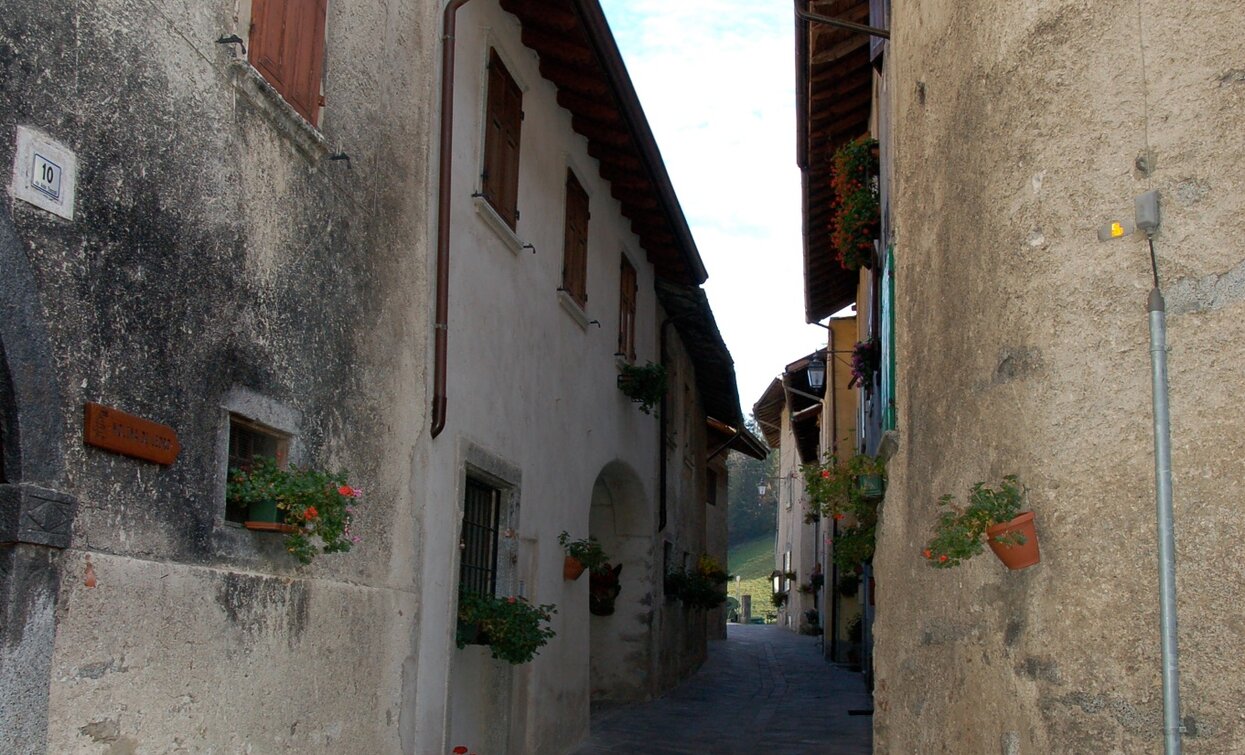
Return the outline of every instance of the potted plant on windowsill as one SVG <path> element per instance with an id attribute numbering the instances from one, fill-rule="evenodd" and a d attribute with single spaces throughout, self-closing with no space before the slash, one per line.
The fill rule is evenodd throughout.
<path id="1" fill-rule="evenodd" d="M 624 363 L 620 367 L 617 383 L 620 390 L 634 402 L 640 404 L 639 409 L 646 414 L 654 414 L 666 392 L 667 372 L 663 365 L 650 362 L 643 367 Z"/>
<path id="2" fill-rule="evenodd" d="M 867 393 L 872 392 L 875 378 L 881 368 L 881 346 L 878 338 L 874 337 L 856 343 L 853 348 L 851 368 L 852 377 L 849 383 L 849 387 L 860 387 Z"/>
<path id="3" fill-rule="evenodd" d="M 1005 476 L 997 490 L 979 482 L 972 486 L 967 506 L 956 507 L 950 494 L 940 497 L 939 504 L 948 508 L 939 515 L 934 536 L 921 553 L 931 566 L 938 568 L 954 567 L 982 552 L 985 543 L 1009 569 L 1017 570 L 1040 563 L 1040 556 L 1033 512 L 1021 512 L 1025 491 L 1014 474 Z"/>
<path id="4" fill-rule="evenodd" d="M 566 552 L 564 560 L 564 579 L 571 581 L 577 580 L 582 574 L 584 570 L 597 571 L 605 568 L 609 558 L 595 538 L 591 536 L 585 539 L 571 540 L 569 535 L 564 529 L 558 537 L 558 542 Z"/>
<path id="5" fill-rule="evenodd" d="M 456 645 L 461 649 L 470 644 L 488 645 L 493 658 L 515 664 L 528 663 L 556 632 L 547 625 L 557 611 L 554 604 L 533 605 L 520 596 L 498 597 L 464 590 L 459 595 L 457 621 Z"/>
<path id="6" fill-rule="evenodd" d="M 286 533 L 285 546 L 302 564 L 309 564 L 319 551 L 326 553 L 347 552 L 362 539 L 351 531 L 351 524 L 363 490 L 348 485 L 346 473 L 330 473 L 305 467 L 279 468 L 273 458 L 257 457 L 249 470 L 231 469 L 225 490 L 229 504 L 247 509 L 249 518 L 244 524 L 248 529 Z"/>

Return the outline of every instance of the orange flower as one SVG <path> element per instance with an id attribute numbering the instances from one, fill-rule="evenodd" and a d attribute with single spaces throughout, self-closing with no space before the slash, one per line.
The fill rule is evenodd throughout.
<path id="1" fill-rule="evenodd" d="M 829 470 L 822 470 L 820 476 L 824 479 L 828 478 L 831 476 Z"/>
<path id="2" fill-rule="evenodd" d="M 930 548 L 925 548 L 922 553 L 924 558 L 928 559 L 932 558 L 932 552 Z"/>
<path id="3" fill-rule="evenodd" d="M 939 561 L 941 562 L 945 562 L 948 560 L 948 556 L 944 554 L 939 556 Z"/>
<path id="4" fill-rule="evenodd" d="M 466 755 L 468 752 L 468 748 L 464 746 L 457 746 L 453 748 L 452 752 L 455 755 Z"/>
<path id="5" fill-rule="evenodd" d="M 841 513 L 836 513 L 833 515 L 833 519 L 837 521 L 841 521 L 845 518 L 845 514 Z"/>
<path id="6" fill-rule="evenodd" d="M 307 508 L 304 513 L 304 517 L 306 521 L 310 521 L 318 517 L 318 510 L 313 506 Z"/>

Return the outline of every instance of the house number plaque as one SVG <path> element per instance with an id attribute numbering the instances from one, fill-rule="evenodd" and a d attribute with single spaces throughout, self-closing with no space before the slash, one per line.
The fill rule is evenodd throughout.
<path id="1" fill-rule="evenodd" d="M 116 409 L 93 403 L 85 403 L 84 443 L 110 451 L 164 465 L 172 464 L 181 450 L 175 430 L 168 426 L 122 412 Z"/>

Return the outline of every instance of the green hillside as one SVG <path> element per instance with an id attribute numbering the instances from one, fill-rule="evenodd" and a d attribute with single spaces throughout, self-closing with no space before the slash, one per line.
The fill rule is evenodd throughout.
<path id="1" fill-rule="evenodd" d="M 733 596 L 752 595 L 752 613 L 753 617 L 766 615 L 774 610 L 770 600 L 772 592 L 770 575 L 774 568 L 774 538 L 772 534 L 757 537 L 728 548 L 728 570 L 730 574 L 740 576 L 741 580 L 737 583 L 732 579 L 728 586 L 729 594 Z"/>

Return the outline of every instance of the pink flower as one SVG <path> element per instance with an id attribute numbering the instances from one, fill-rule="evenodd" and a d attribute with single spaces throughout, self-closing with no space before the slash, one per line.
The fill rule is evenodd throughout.
<path id="1" fill-rule="evenodd" d="M 831 476 L 829 470 L 822 470 L 820 474 L 821 478 L 826 479 L 827 479 Z"/>
<path id="2" fill-rule="evenodd" d="M 508 603 L 512 604 L 516 603 L 516 598 L 512 596 L 507 599 Z"/>

